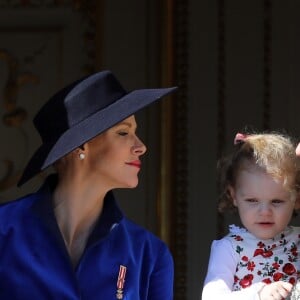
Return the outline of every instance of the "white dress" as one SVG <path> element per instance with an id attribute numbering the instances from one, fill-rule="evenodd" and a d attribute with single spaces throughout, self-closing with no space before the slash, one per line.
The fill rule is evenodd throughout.
<path id="1" fill-rule="evenodd" d="M 272 239 L 264 240 L 259 240 L 245 229 L 232 225 L 229 228 L 230 233 L 220 240 L 216 240 L 212 243 L 207 275 L 204 283 L 204 287 L 202 293 L 202 300 L 214 300 L 218 299 L 227 300 L 259 300 L 258 293 L 265 284 L 280 280 L 289 282 L 293 284 L 296 283 L 300 269 L 300 262 L 298 256 L 298 251 L 300 243 L 300 227 L 287 227 L 286 230 Z"/>

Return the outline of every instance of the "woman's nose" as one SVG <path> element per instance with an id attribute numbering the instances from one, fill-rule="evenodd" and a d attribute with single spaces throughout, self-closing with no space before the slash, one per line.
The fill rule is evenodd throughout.
<path id="1" fill-rule="evenodd" d="M 137 155 L 141 156 L 142 155 L 146 152 L 147 149 L 144 143 L 137 137 L 135 143 L 133 147 L 133 152 Z"/>

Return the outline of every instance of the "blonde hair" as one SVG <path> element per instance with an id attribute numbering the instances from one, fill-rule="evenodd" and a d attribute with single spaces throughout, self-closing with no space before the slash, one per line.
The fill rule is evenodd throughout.
<path id="1" fill-rule="evenodd" d="M 253 164 L 265 170 L 267 174 L 271 175 L 275 181 L 282 183 L 284 188 L 291 193 L 291 199 L 295 202 L 300 184 L 300 168 L 299 159 L 295 154 L 296 145 L 290 136 L 274 132 L 272 133 L 264 133 L 245 135 L 244 134 L 242 139 L 237 140 L 232 154 L 223 158 L 218 162 L 220 195 L 219 204 L 219 209 L 222 213 L 227 210 L 236 210 L 233 204 L 233 200 L 228 190 L 229 186 L 235 187 L 237 176 L 242 167 L 247 167 L 247 163 Z"/>

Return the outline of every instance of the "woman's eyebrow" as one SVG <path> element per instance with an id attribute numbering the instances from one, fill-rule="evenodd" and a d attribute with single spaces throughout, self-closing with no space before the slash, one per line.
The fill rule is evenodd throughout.
<path id="1" fill-rule="evenodd" d="M 132 124 L 128 122 L 124 121 L 117 124 L 117 126 L 120 126 L 125 125 L 129 127 L 132 127 Z"/>
<path id="2" fill-rule="evenodd" d="M 115 126 L 124 126 L 124 125 L 129 127 L 130 128 L 135 127 L 136 128 L 138 127 L 132 124 L 132 123 L 125 121 L 119 123 Z"/>

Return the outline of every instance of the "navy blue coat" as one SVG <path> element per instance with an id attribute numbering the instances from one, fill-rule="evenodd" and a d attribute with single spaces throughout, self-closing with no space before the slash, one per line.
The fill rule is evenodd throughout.
<path id="1" fill-rule="evenodd" d="M 74 270 L 55 218 L 52 203 L 53 184 L 49 177 L 38 192 L 0 206 L 0 300 L 42 300 L 46 299 L 71 300 L 111 300 L 115 299 L 136 300 L 173 300 L 173 262 L 171 254 L 165 244 L 151 233 L 130 221 L 125 217 L 117 206 L 112 192 L 108 193 L 105 199 L 103 212 L 89 238 L 87 245 L 81 258 Z"/>

